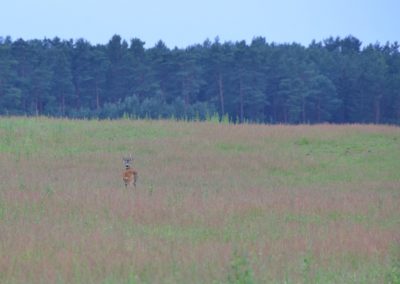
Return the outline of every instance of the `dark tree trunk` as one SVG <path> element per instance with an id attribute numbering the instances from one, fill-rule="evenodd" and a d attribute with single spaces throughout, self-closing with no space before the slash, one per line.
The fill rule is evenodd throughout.
<path id="1" fill-rule="evenodd" d="M 243 123 L 244 119 L 244 97 L 242 85 L 242 80 L 240 77 L 239 88 L 240 104 L 240 123 Z"/>
<path id="2" fill-rule="evenodd" d="M 220 101 L 221 115 L 223 116 L 225 114 L 224 103 L 224 98 L 223 83 L 221 74 L 220 72 L 218 78 L 219 94 Z"/>

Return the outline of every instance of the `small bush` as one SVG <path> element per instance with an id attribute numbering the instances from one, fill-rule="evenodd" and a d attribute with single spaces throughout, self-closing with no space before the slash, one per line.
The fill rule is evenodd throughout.
<path id="1" fill-rule="evenodd" d="M 385 279 L 385 283 L 390 284 L 400 284 L 400 245 L 393 249 L 393 252 L 391 261 L 391 265 L 390 269 L 386 274 Z"/>
<path id="2" fill-rule="evenodd" d="M 251 270 L 250 264 L 248 260 L 248 257 L 244 254 L 240 254 L 236 251 L 235 250 L 231 263 L 230 270 L 228 276 L 228 283 L 233 284 L 248 284 L 255 283 L 252 268 Z"/>

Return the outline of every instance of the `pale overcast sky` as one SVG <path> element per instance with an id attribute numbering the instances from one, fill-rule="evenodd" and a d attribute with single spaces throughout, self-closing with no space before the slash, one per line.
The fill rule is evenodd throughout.
<path id="1" fill-rule="evenodd" d="M 400 41 L 400 0 L 225 0 L 157 0 L 96 0 L 0 0 L 0 36 L 4 37 L 8 35 L 15 39 L 38 39 L 58 37 L 62 39 L 71 39 L 83 38 L 94 44 L 105 44 L 115 33 L 127 40 L 136 37 L 146 42 L 146 47 L 152 47 L 160 38 L 171 48 L 176 46 L 182 47 L 203 42 L 208 37 L 211 41 L 218 35 L 221 41 L 232 41 L 245 40 L 249 43 L 255 35 L 265 37 L 268 42 L 297 42 L 307 46 L 314 38 L 318 41 L 334 36 L 344 37 L 350 34 L 361 40 L 364 44 Z"/>

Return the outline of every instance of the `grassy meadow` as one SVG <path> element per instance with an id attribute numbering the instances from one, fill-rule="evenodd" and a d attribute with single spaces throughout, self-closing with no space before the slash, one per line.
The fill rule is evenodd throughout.
<path id="1" fill-rule="evenodd" d="M 35 118 L 0 118 L 0 283 L 399 283 L 400 279 L 400 128 L 392 126 L 358 125 L 273 126 L 203 122 L 150 121 L 143 120 L 88 121 Z M 138 187 L 125 189 L 122 179 L 122 156 L 134 153 L 134 166 L 139 172 Z"/>

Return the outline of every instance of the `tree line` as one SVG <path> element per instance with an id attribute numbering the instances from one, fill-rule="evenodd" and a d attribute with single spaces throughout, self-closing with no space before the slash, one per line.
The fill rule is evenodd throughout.
<path id="1" fill-rule="evenodd" d="M 161 40 L 152 48 L 145 48 L 145 43 L 136 37 L 128 42 L 115 34 L 107 44 L 93 45 L 84 39 L 72 40 L 51 39 L 35 40 L 12 39 L 8 37 L 0 37 L 0 115 L 40 115 L 75 118 L 117 118 L 125 116 L 143 118 L 205 119 L 209 116 L 216 115 L 236 123 L 244 122 L 271 123 L 400 123 L 400 55 L 398 43 L 372 44 L 363 47 L 360 40 L 352 36 L 341 38 L 329 38 L 320 42 L 313 41 L 308 47 L 295 43 L 285 44 L 270 43 L 260 36 L 250 42 L 221 42 L 218 38 L 184 48 L 168 48 Z"/>

